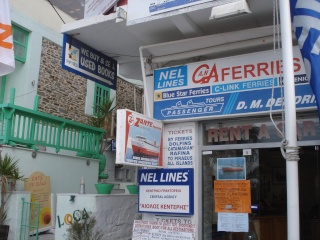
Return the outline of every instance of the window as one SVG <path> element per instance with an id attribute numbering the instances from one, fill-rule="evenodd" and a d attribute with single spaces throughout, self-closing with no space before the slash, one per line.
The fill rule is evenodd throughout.
<path id="1" fill-rule="evenodd" d="M 105 101 L 109 99 L 110 93 L 109 94 L 110 89 L 100 84 L 97 84 L 96 82 L 95 87 L 94 102 L 94 106 L 98 106 L 99 105 L 103 104 Z M 93 114 L 96 115 L 97 115 L 97 108 L 95 107 L 94 110 Z"/>
<path id="2" fill-rule="evenodd" d="M 24 63 L 25 61 L 26 63 L 27 50 L 28 38 L 29 32 L 15 25 L 12 25 L 13 37 L 14 48 L 15 58 L 16 60 Z"/>

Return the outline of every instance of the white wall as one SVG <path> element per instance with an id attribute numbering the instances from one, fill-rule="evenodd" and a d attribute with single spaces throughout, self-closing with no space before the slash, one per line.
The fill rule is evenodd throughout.
<path id="1" fill-rule="evenodd" d="M 33 150 L 15 147 L 2 146 L 2 157 L 6 152 L 12 157 L 19 161 L 18 165 L 25 178 L 29 177 L 34 172 L 39 171 L 50 177 L 51 188 L 51 192 L 55 194 L 58 193 L 79 193 L 80 187 L 80 178 L 85 177 L 85 189 L 86 193 L 96 193 L 94 184 L 98 182 L 98 176 L 99 160 L 76 157 L 64 155 L 60 153 L 49 153 L 42 151 L 37 151 L 34 159 L 32 155 Z M 23 181 L 19 181 L 15 190 L 23 190 Z M 89 159 L 90 165 L 86 164 Z"/>
<path id="2" fill-rule="evenodd" d="M 94 195 L 84 194 L 86 195 L 80 194 L 75 195 L 74 202 L 69 201 L 71 195 L 67 194 L 58 194 L 57 199 L 57 211 L 55 235 L 55 240 L 62 240 L 64 235 L 69 226 L 64 220 L 66 215 L 69 214 L 73 216 L 74 211 L 83 211 L 84 208 L 89 215 L 90 216 L 94 216 L 96 220 L 95 229 L 103 234 L 103 239 L 118 240 L 124 240 L 131 239 L 132 233 L 133 223 L 135 219 L 140 219 L 140 215 L 137 211 L 138 205 L 138 195 L 122 194 L 98 194 Z M 58 219 L 60 219 L 60 226 L 58 220 Z"/>
<path id="3" fill-rule="evenodd" d="M 62 44 L 62 34 L 40 23 L 40 20 L 34 20 L 29 16 L 19 11 L 15 8 L 11 6 L 11 19 L 13 23 L 21 27 L 30 32 L 28 44 L 27 59 L 25 63 L 23 63 L 16 61 L 16 67 L 15 71 L 7 76 L 6 88 L 5 94 L 5 98 L 4 102 L 9 102 L 10 91 L 11 87 L 16 89 L 15 100 L 15 104 L 21 106 L 29 108 L 33 108 L 34 98 L 37 93 L 37 87 L 39 75 L 40 63 L 42 44 L 42 39 L 46 38 L 55 43 L 61 46 Z M 26 5 L 30 1 L 25 1 L 24 1 Z M 44 0 L 39 2 L 45 2 Z"/>
<path id="4" fill-rule="evenodd" d="M 60 32 L 61 27 L 63 23 L 61 19 L 62 18 L 65 23 L 67 23 L 75 21 L 74 19 L 65 13 L 56 8 L 54 9 L 48 1 L 44 0 L 10 0 L 10 5 L 13 10 L 13 8 L 17 11 L 22 12 L 28 16 L 32 18 L 38 22 L 49 27 L 51 29 L 57 32 Z M 56 13 L 55 9 L 56 9 L 59 14 L 59 15 Z M 60 14 L 61 18 L 59 17 Z"/>

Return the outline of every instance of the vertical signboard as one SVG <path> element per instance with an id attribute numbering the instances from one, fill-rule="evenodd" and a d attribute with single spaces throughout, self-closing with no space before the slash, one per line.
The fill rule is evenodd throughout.
<path id="1" fill-rule="evenodd" d="M 195 159 L 195 123 L 182 123 L 178 124 L 166 124 L 164 128 L 164 144 L 163 150 L 164 166 L 171 168 L 193 168 Z"/>
<path id="2" fill-rule="evenodd" d="M 34 172 L 30 177 L 25 180 L 24 185 L 24 190 L 31 192 L 31 202 L 38 202 L 40 205 L 40 216 L 33 215 L 37 211 L 31 211 L 30 220 L 31 224 L 37 222 L 37 217 L 39 220 L 39 230 L 43 229 L 43 231 L 46 230 L 51 229 L 53 225 L 53 221 L 52 217 L 53 215 L 51 207 L 51 202 L 50 181 L 50 177 L 45 175 L 41 172 Z"/>
<path id="3" fill-rule="evenodd" d="M 194 190 L 193 184 L 194 178 L 194 171 L 190 168 L 178 169 L 142 169 L 138 171 L 139 191 L 139 206 L 138 208 L 139 212 L 159 213 L 166 214 L 193 214 L 194 208 L 193 194 Z"/>
<path id="4" fill-rule="evenodd" d="M 282 87 L 283 76 L 282 75 L 282 60 L 273 59 L 275 55 L 273 51 L 261 52 L 202 62 L 191 63 L 187 65 L 154 70 L 154 118 L 161 120 L 184 119 L 193 118 L 212 118 L 213 116 L 240 115 L 246 115 L 250 113 L 269 113 L 271 106 L 273 110 L 281 111 L 283 106 Z M 296 91 L 295 102 L 297 109 L 316 109 L 315 98 L 306 76 L 304 66 L 299 49 L 295 46 L 293 60 L 294 64 L 295 82 Z"/>
<path id="5" fill-rule="evenodd" d="M 117 110 L 117 138 L 122 140 L 116 140 L 116 163 L 128 165 L 142 166 L 163 167 L 162 152 L 162 144 L 163 124 L 159 121 L 147 117 L 141 114 L 125 109 Z"/>
<path id="6" fill-rule="evenodd" d="M 98 51 L 90 47 L 78 40 L 71 36 L 64 34 L 63 42 L 62 57 L 62 68 L 81 76 L 103 85 L 112 89 L 116 91 L 117 71 L 117 61 Z"/>

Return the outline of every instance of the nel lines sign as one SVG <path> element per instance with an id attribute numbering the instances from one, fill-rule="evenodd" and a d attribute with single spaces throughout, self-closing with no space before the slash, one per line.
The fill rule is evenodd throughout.
<path id="1" fill-rule="evenodd" d="M 194 174 L 193 169 L 187 168 L 183 169 L 142 169 L 138 171 L 139 189 L 139 212 L 144 212 L 168 214 L 193 214 L 194 209 L 193 194 L 194 189 L 193 184 Z"/>
<path id="2" fill-rule="evenodd" d="M 282 110 L 283 100 L 281 96 L 283 76 L 282 75 L 282 61 L 274 59 L 274 51 L 267 51 L 251 54 L 231 57 L 227 58 L 189 64 L 185 66 L 180 66 L 154 70 L 154 117 L 160 120 L 164 120 L 190 118 L 197 118 L 211 116 L 234 115 L 241 115 L 249 113 L 268 112 L 271 106 L 273 110 Z M 296 92 L 296 107 L 302 109 L 311 108 L 315 108 L 315 98 L 308 82 L 300 52 L 298 48 L 294 48 L 294 58 L 293 56 Z M 274 95 L 272 98 L 272 90 L 274 87 Z"/>

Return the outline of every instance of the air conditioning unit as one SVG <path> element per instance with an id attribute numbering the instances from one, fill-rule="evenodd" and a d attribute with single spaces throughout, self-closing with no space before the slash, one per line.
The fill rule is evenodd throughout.
<path id="1" fill-rule="evenodd" d="M 223 19 L 237 16 L 241 15 L 250 14 L 251 12 L 247 3 L 246 0 L 242 0 L 234 2 L 233 2 L 217 6 L 213 7 L 211 13 L 209 20 L 215 19 L 219 19 L 219 20 Z"/>

